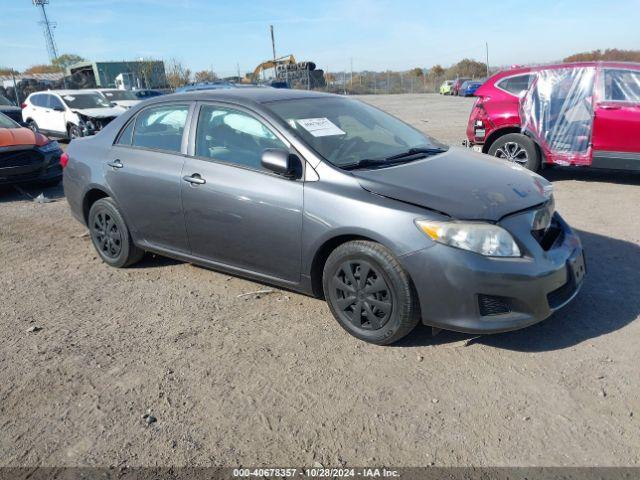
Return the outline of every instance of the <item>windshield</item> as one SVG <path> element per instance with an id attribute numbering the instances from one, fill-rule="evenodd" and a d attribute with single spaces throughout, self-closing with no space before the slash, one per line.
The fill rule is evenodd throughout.
<path id="1" fill-rule="evenodd" d="M 1 113 L 0 114 L 0 128 L 6 128 L 10 129 L 19 128 L 20 126 L 10 118 L 5 115 Z"/>
<path id="2" fill-rule="evenodd" d="M 126 90 L 110 90 L 108 91 L 103 91 L 102 93 L 109 101 L 132 100 L 139 100 L 133 92 Z"/>
<path id="3" fill-rule="evenodd" d="M 62 96 L 62 98 L 68 107 L 74 109 L 106 108 L 111 107 L 110 102 L 97 93 L 84 93 L 80 94 L 67 94 Z"/>
<path id="4" fill-rule="evenodd" d="M 0 96 L 0 105 L 9 106 L 15 106 L 13 105 L 15 104 L 5 97 L 1 95 Z"/>
<path id="5" fill-rule="evenodd" d="M 370 159 L 383 161 L 393 156 L 401 155 L 413 149 L 446 149 L 442 145 L 410 126 L 392 116 L 362 102 L 342 97 L 317 97 L 294 100 L 288 100 L 267 103 L 268 108 L 289 125 L 291 129 L 319 154 L 332 164 L 342 168 Z"/>

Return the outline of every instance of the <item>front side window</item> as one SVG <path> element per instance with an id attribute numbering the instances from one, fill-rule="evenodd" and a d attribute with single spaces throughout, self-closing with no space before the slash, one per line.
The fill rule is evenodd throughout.
<path id="1" fill-rule="evenodd" d="M 189 105 L 164 105 L 156 107 L 149 108 L 141 112 L 136 119 L 134 132 L 132 141 L 132 145 L 139 147 L 172 152 L 181 152 L 182 138 L 189 109 Z"/>
<path id="2" fill-rule="evenodd" d="M 4 96 L 0 95 L 0 105 L 9 106 L 13 106 L 14 104 Z"/>
<path id="3" fill-rule="evenodd" d="M 198 120 L 195 154 L 199 157 L 209 158 L 258 170 L 262 170 L 261 161 L 262 154 L 265 149 L 287 149 L 286 145 L 269 129 L 261 122 L 248 114 L 233 109 L 206 105 L 201 108 Z"/>
<path id="4" fill-rule="evenodd" d="M 362 102 L 341 97 L 315 97 L 266 103 L 265 105 L 284 121 L 304 141 L 329 162 L 339 167 L 351 168 L 366 161 L 379 162 L 379 166 L 390 165 L 394 157 L 403 156 L 414 149 L 428 149 L 434 152 L 447 149 L 424 134 L 394 117 Z"/>
<path id="5" fill-rule="evenodd" d="M 615 101 L 636 103 L 640 103 L 640 71 L 619 69 L 620 70 L 608 69 L 604 71 L 604 97 L 606 101 Z"/>
<path id="6" fill-rule="evenodd" d="M 531 83 L 533 76 L 532 74 L 525 74 L 506 78 L 498 82 L 497 86 L 502 89 L 514 95 L 518 96 L 522 92 L 528 89 Z"/>
<path id="7" fill-rule="evenodd" d="M 57 97 L 53 95 L 49 95 L 49 104 L 48 106 L 53 109 L 60 108 L 58 109 L 63 109 L 64 107 L 61 101 Z"/>

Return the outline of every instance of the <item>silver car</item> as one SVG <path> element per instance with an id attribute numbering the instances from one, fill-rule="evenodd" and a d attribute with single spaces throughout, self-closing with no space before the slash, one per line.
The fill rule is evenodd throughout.
<path id="1" fill-rule="evenodd" d="M 65 192 L 72 214 L 89 228 L 92 241 L 103 261 L 117 268 L 132 265 L 148 251 L 326 299 L 338 323 L 355 337 L 377 344 L 391 344 L 408 334 L 419 322 L 438 328 L 485 333 L 517 329 L 545 319 L 576 296 L 585 274 L 583 251 L 577 236 L 555 210 L 551 186 L 545 179 L 514 164 L 458 148 L 448 148 L 392 116 L 356 100 L 321 93 L 263 88 L 207 91 L 162 96 L 138 105 L 116 119 L 95 137 L 73 140 L 63 158 Z"/>

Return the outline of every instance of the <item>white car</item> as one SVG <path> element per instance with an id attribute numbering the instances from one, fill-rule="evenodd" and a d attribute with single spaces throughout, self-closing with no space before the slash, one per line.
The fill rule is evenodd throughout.
<path id="1" fill-rule="evenodd" d="M 99 131 L 112 120 L 126 110 L 122 107 L 115 106 L 100 94 L 91 90 L 50 90 L 30 94 L 27 98 L 22 113 L 23 120 L 33 130 L 52 136 L 70 139 L 94 134 Z"/>
<path id="2" fill-rule="evenodd" d="M 112 89 L 96 89 L 96 91 L 103 95 L 105 99 L 123 108 L 128 109 L 136 105 L 142 101 L 130 90 Z"/>

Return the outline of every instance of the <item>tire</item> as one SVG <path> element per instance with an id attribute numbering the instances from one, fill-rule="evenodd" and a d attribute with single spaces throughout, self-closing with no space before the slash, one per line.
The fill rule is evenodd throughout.
<path id="1" fill-rule="evenodd" d="M 81 131 L 79 127 L 75 125 L 72 124 L 68 126 L 67 133 L 67 137 L 69 141 L 73 140 L 73 139 L 81 137 Z"/>
<path id="2" fill-rule="evenodd" d="M 517 133 L 511 133 L 503 136 L 494 141 L 488 151 L 489 155 L 495 156 L 518 164 L 532 171 L 536 172 L 540 170 L 541 164 L 540 154 L 537 147 L 532 139 L 525 135 Z"/>
<path id="3" fill-rule="evenodd" d="M 39 128 L 37 124 L 33 119 L 29 119 L 26 123 L 27 123 L 29 129 L 31 129 L 34 133 L 38 133 L 39 132 Z"/>
<path id="4" fill-rule="evenodd" d="M 110 266 L 121 268 L 129 266 L 139 261 L 145 252 L 134 244 L 126 224 L 115 203 L 110 197 L 98 199 L 91 207 L 88 216 L 88 225 L 92 242 L 101 259 Z"/>
<path id="5" fill-rule="evenodd" d="M 364 341 L 379 345 L 387 345 L 396 342 L 410 333 L 420 321 L 421 317 L 417 295 L 409 276 L 389 250 L 378 243 L 358 240 L 345 243 L 339 246 L 329 255 L 323 270 L 323 287 L 326 300 L 332 313 L 338 322 L 347 332 Z M 361 275 L 367 271 L 363 284 Z"/>

